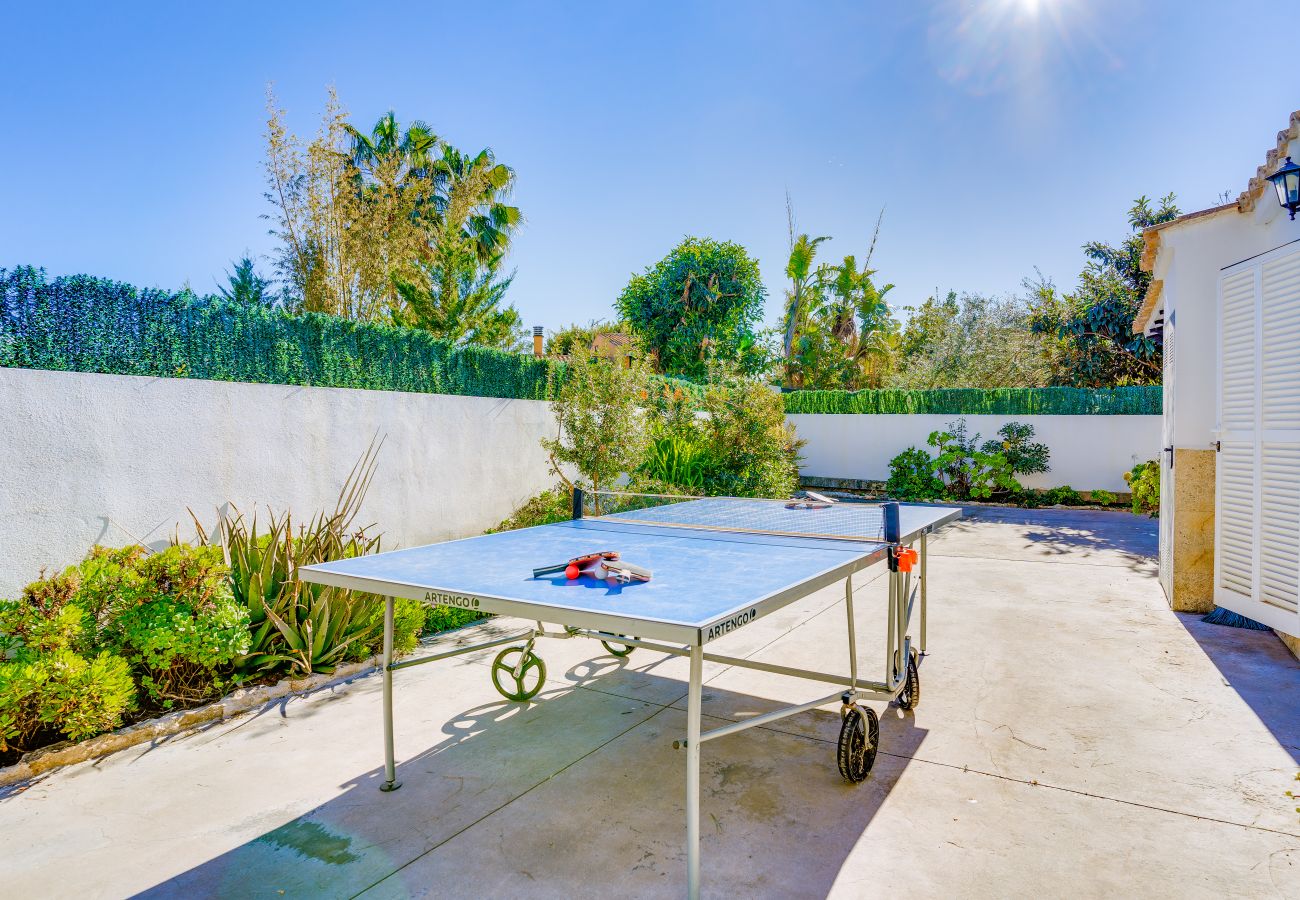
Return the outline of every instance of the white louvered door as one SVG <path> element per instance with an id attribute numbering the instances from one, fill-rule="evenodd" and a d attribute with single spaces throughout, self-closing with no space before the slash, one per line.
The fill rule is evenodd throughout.
<path id="1" fill-rule="evenodd" d="M 1216 603 L 1288 633 L 1300 635 L 1300 353 L 1300 248 L 1286 247 L 1225 270 L 1220 283 L 1220 382 L 1219 399 L 1220 449 L 1216 470 Z"/>

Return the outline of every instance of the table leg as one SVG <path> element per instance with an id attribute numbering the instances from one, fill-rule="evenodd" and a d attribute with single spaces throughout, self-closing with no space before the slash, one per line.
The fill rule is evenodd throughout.
<path id="1" fill-rule="evenodd" d="M 927 539 L 928 535 L 923 533 L 920 538 L 920 559 L 919 563 L 920 597 L 920 613 L 919 648 L 921 653 L 925 653 L 926 649 L 927 603 L 927 587 L 928 583 L 927 570 L 928 554 Z"/>
<path id="2" fill-rule="evenodd" d="M 395 777 L 394 727 L 393 718 L 392 689 L 394 646 L 394 615 L 395 599 L 391 596 L 385 598 L 382 684 L 385 755 L 385 781 L 381 786 L 381 791 L 392 792 L 401 786 Z"/>
<path id="3" fill-rule="evenodd" d="M 693 900 L 698 900 L 700 893 L 700 779 L 702 674 L 703 648 L 698 645 L 691 648 L 688 696 L 687 751 L 687 862 L 688 896 Z"/>

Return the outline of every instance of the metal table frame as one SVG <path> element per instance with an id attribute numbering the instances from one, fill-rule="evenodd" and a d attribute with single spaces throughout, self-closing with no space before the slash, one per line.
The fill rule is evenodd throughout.
<path id="1" fill-rule="evenodd" d="M 396 778 L 393 707 L 393 672 L 502 645 L 524 643 L 514 674 L 518 677 L 533 645 L 540 638 L 559 639 L 588 638 L 690 658 L 686 735 L 672 744 L 686 753 L 687 895 L 697 899 L 700 888 L 700 768 L 703 743 L 833 703 L 847 705 L 862 699 L 893 701 L 905 687 L 907 663 L 913 649 L 909 626 L 919 600 L 919 652 L 926 652 L 928 535 L 961 514 L 955 509 L 950 515 L 901 537 L 897 545 L 881 544 L 831 572 L 764 599 L 760 617 L 843 579 L 848 643 L 848 674 L 826 673 L 706 652 L 711 630 L 710 625 L 670 628 L 653 620 L 625 619 L 524 603 L 474 594 L 475 605 L 485 611 L 534 618 L 539 611 L 562 631 L 547 631 L 544 622 L 512 634 L 410 660 L 394 660 L 394 597 L 403 596 L 435 604 L 449 595 L 386 582 L 382 676 L 385 779 L 380 789 L 387 792 L 401 787 Z M 833 694 L 702 732 L 702 669 L 705 661 L 839 686 Z M 881 561 L 889 561 L 885 666 L 882 681 L 859 678 L 853 575 Z M 302 571 L 304 579 L 375 593 L 385 593 L 369 578 Z M 912 547 L 918 551 L 917 572 L 899 571 L 892 561 L 895 547 Z M 624 632 L 664 636 L 658 640 L 624 636 Z"/>

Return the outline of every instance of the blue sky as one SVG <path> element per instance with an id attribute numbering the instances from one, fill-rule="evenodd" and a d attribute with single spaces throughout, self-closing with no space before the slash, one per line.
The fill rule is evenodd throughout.
<path id="1" fill-rule="evenodd" d="M 886 211 L 874 262 L 897 304 L 915 304 L 936 289 L 1010 293 L 1037 267 L 1063 286 L 1075 283 L 1085 239 L 1121 239 L 1132 198 L 1174 190 L 1184 211 L 1215 205 L 1225 189 L 1236 198 L 1300 100 L 1294 43 L 1273 26 L 1281 11 L 1274 3 L 991 0 L 835 4 L 661 3 L 341 4 L 24 4 L 6 11 L 5 63 L 0 71 L 0 160 L 6 187 L 0 219 L 0 267 L 32 262 L 55 274 L 85 272 L 151 285 L 209 291 L 235 256 L 270 254 L 262 166 L 266 84 L 272 83 L 295 131 L 313 132 L 330 83 L 361 126 L 393 108 L 402 120 L 421 118 L 463 150 L 489 146 L 518 173 L 517 203 L 527 217 L 510 259 L 519 272 L 510 296 L 529 324 L 558 325 L 605 316 L 629 275 L 656 261 L 686 233 L 740 241 L 760 260 L 769 292 L 769 321 L 778 316 L 786 248 L 785 191 L 791 192 L 800 230 L 832 236 L 826 255 L 863 254 L 879 209 Z"/>

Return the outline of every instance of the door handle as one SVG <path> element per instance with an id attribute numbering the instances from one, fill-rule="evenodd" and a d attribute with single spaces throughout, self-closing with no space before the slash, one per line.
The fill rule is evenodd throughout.
<path id="1" fill-rule="evenodd" d="M 1170 446 L 1163 448 L 1163 452 L 1168 453 L 1169 455 L 1169 469 L 1172 470 L 1174 466 L 1174 448 L 1171 444 Z"/>

